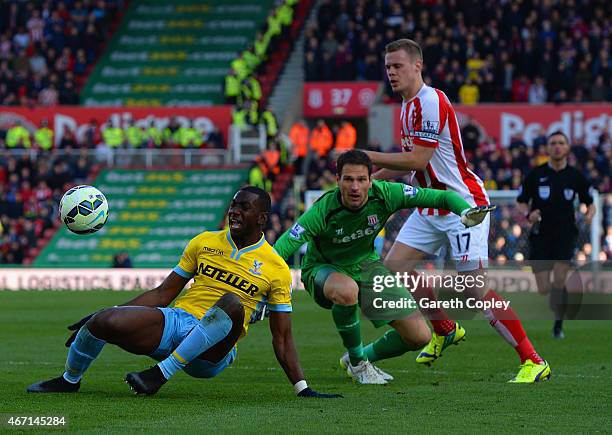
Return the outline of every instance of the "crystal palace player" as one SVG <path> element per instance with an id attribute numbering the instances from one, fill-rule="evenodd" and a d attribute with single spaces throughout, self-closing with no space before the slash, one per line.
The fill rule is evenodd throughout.
<path id="1" fill-rule="evenodd" d="M 216 376 L 232 363 L 236 356 L 236 342 L 246 335 L 251 316 L 266 300 L 270 311 L 270 326 L 275 354 L 299 397 L 341 397 L 316 392 L 309 388 L 304 379 L 292 338 L 290 314 L 291 310 L 290 272 L 286 264 L 266 241 L 262 233 L 270 208 L 270 197 L 264 190 L 249 186 L 238 191 L 231 202 L 228 213 L 230 230 L 203 232 L 189 242 L 178 264 L 160 286 L 137 297 L 123 306 L 105 309 L 86 317 L 68 329 L 77 330 L 66 344 L 70 345 L 64 375 L 31 385 L 26 391 L 35 393 L 78 392 L 83 374 L 107 343 L 114 344 L 131 353 L 150 356 L 161 362 L 146 371 L 129 373 L 125 380 L 139 394 L 155 394 L 177 371 L 182 370 L 195 378 L 210 378 Z M 174 308 L 167 307 L 179 294 L 193 276 L 194 281 L 190 288 L 176 300 Z"/>
<path id="2" fill-rule="evenodd" d="M 401 116 L 401 137 L 403 153 L 367 152 L 374 164 L 384 169 L 375 174 L 375 178 L 391 178 L 414 170 L 419 186 L 457 192 L 471 204 L 482 206 L 490 203 L 482 182 L 467 166 L 456 115 L 446 95 L 441 91 L 426 85 L 422 78 L 423 58 L 420 46 L 412 40 L 401 39 L 386 45 L 385 66 L 392 90 L 403 97 Z M 423 208 L 412 214 L 404 224 L 392 248 L 385 259 L 386 266 L 397 272 L 414 272 L 411 263 L 436 253 L 443 244 L 450 243 L 452 258 L 456 261 L 458 273 L 481 275 L 488 262 L 489 216 L 479 225 L 465 230 L 458 217 L 436 208 Z M 548 379 L 551 373 L 549 365 L 536 353 L 517 316 L 510 307 L 506 310 L 491 309 L 483 312 L 491 325 L 518 353 L 521 363 L 520 371 L 510 382 L 528 383 Z M 434 329 L 433 338 L 417 357 L 417 362 L 431 364 L 447 346 L 463 339 L 466 331 L 451 320 L 442 309 L 431 309 L 424 313 L 430 320 Z M 463 295 L 494 301 L 503 299 L 495 292 L 482 287 L 468 290 Z M 412 294 L 417 299 L 435 297 L 431 288 L 423 286 Z"/>

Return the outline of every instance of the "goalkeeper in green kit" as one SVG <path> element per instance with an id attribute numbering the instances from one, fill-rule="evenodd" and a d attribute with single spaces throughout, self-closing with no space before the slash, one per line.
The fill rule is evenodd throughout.
<path id="1" fill-rule="evenodd" d="M 374 248 L 374 240 L 390 216 L 398 210 L 416 207 L 444 208 L 460 216 L 462 223 L 468 227 L 479 224 L 495 206 L 472 207 L 456 192 L 417 188 L 401 183 L 371 180 L 372 162 L 363 151 L 351 150 L 339 156 L 337 162 L 337 187 L 320 197 L 275 244 L 276 251 L 286 260 L 305 243 L 309 245 L 302 262 L 302 280 L 307 291 L 319 306 L 331 310 L 333 319 L 347 351 L 341 359 L 341 364 L 355 381 L 362 384 L 385 384 L 394 378 L 371 363 L 378 360 L 402 355 L 408 351 L 420 349 L 431 340 L 430 330 L 418 311 L 416 304 L 399 308 L 388 308 L 381 311 L 366 309 L 368 295 L 372 296 L 372 282 L 376 276 L 388 274 Z M 368 317 L 377 328 L 387 324 L 393 327 L 379 339 L 364 347 L 361 338 L 359 306 L 370 313 Z M 410 299 L 410 293 L 401 285 L 374 294 L 384 300 L 394 302 Z"/>

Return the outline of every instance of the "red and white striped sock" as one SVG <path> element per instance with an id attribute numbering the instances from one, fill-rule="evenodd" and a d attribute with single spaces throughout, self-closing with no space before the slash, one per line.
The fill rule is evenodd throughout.
<path id="1" fill-rule="evenodd" d="M 544 362 L 543 360 L 535 350 L 524 330 L 520 320 L 514 310 L 509 307 L 507 309 L 499 308 L 488 309 L 483 311 L 491 326 L 501 335 L 503 339 L 513 347 L 518 354 L 522 364 L 528 359 L 539 365 Z M 497 301 L 502 302 L 505 300 L 493 290 L 489 290 L 482 300 Z"/>

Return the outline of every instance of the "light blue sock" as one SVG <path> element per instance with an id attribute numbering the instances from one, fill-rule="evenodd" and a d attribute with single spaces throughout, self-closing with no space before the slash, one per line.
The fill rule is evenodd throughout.
<path id="1" fill-rule="evenodd" d="M 233 324 L 231 318 L 221 309 L 217 307 L 212 307 L 172 353 L 172 354 L 162 361 L 157 364 L 162 372 L 165 378 L 168 379 L 178 371 L 182 369 L 193 360 L 201 354 L 225 338 L 231 330 Z"/>
<path id="2" fill-rule="evenodd" d="M 106 342 L 97 338 L 91 334 L 87 327 L 83 326 L 79 331 L 74 341 L 70 346 L 65 367 L 65 371 L 63 375 L 64 379 L 72 383 L 77 383 L 82 377 L 84 373 L 93 361 L 100 353 Z"/>

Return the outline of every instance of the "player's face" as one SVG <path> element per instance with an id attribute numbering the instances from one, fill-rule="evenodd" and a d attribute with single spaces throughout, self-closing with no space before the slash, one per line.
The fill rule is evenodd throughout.
<path id="1" fill-rule="evenodd" d="M 343 205 L 349 209 L 358 209 L 366 203 L 368 198 L 368 190 L 372 187 L 371 178 L 368 173 L 368 168 L 363 165 L 346 164 L 342 169 L 342 173 L 337 179 L 341 195 Z"/>
<path id="2" fill-rule="evenodd" d="M 238 191 L 235 195 L 230 203 L 228 214 L 228 222 L 231 235 L 236 238 L 243 238 L 261 232 L 261 225 L 266 222 L 261 221 L 265 219 L 264 214 L 259 209 L 258 202 L 258 198 L 254 193 L 243 191 Z"/>
<path id="3" fill-rule="evenodd" d="M 417 80 L 421 77 L 422 61 L 413 59 L 405 50 L 401 49 L 396 51 L 385 54 L 385 65 L 387 76 L 393 91 L 403 96 L 407 96 L 409 92 L 414 86 Z"/>
<path id="4" fill-rule="evenodd" d="M 565 159 L 568 155 L 570 151 L 570 147 L 568 142 L 563 135 L 558 134 L 550 137 L 547 144 L 547 151 L 551 159 L 557 161 Z"/>

